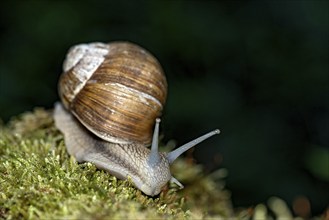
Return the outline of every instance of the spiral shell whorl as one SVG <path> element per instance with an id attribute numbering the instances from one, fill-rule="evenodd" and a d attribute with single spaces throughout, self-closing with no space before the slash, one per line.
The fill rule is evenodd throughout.
<path id="1" fill-rule="evenodd" d="M 103 62 L 105 58 L 105 56 L 109 53 L 109 49 L 108 45 L 101 43 L 92 43 L 88 44 L 82 44 L 71 47 L 69 51 L 63 64 L 63 70 L 65 74 L 62 74 L 59 85 L 60 85 L 59 92 L 60 90 L 60 95 L 65 107 L 69 110 L 69 105 L 75 97 L 80 91 L 96 70 Z M 63 83 L 67 81 L 69 83 Z"/>
<path id="2" fill-rule="evenodd" d="M 166 80 L 159 63 L 149 52 L 134 44 L 126 42 L 115 42 L 108 44 L 98 43 L 84 44 L 78 45 L 71 48 L 64 62 L 63 67 L 64 72 L 61 77 L 59 83 L 59 91 L 61 99 L 65 107 L 71 111 L 85 127 L 101 138 L 116 143 L 127 143 L 136 142 L 144 144 L 149 144 L 151 140 L 153 126 L 155 118 L 160 115 L 166 99 L 167 91 L 167 85 Z"/>

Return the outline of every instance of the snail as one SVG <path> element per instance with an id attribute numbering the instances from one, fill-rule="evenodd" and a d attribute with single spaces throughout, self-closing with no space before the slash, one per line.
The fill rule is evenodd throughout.
<path id="1" fill-rule="evenodd" d="M 170 174 L 170 165 L 180 155 L 195 145 L 212 136 L 219 133 L 218 129 L 210 132 L 168 153 L 158 151 L 158 143 L 160 116 L 167 96 L 167 84 L 165 76 L 157 59 L 147 51 L 134 43 L 124 42 L 98 43 L 81 44 L 71 47 L 63 64 L 63 72 L 59 80 L 58 87 L 61 103 L 55 103 L 54 114 L 55 125 L 64 134 L 64 140 L 68 153 L 74 157 L 79 162 L 90 162 L 120 179 L 130 178 L 134 186 L 147 195 L 152 196 L 159 194 L 164 186 L 170 181 L 175 183 L 182 189 L 183 185 Z M 151 145 L 151 150 L 147 147 Z"/>

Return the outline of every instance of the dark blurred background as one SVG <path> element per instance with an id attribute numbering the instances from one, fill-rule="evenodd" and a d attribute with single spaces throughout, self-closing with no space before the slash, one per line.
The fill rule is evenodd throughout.
<path id="1" fill-rule="evenodd" d="M 158 58 L 166 73 L 169 86 L 169 94 L 163 117 L 162 129 L 164 143 L 174 138 L 179 145 L 216 127 L 222 129 L 222 134 L 211 139 L 194 149 L 193 155 L 198 163 L 203 164 L 208 173 L 220 168 L 227 168 L 226 186 L 232 193 L 234 206 L 249 206 L 266 201 L 271 195 L 280 196 L 291 206 L 298 196 L 304 196 L 311 203 L 313 215 L 322 212 L 328 204 L 329 162 L 329 115 L 328 28 L 328 1 L 314 0 L 272 1 L 153 1 L 0 1 L 0 117 L 5 123 L 13 116 L 38 106 L 51 108 L 58 97 L 56 88 L 62 62 L 69 47 L 78 43 L 101 41 L 125 40 L 134 42 L 146 48 Z"/>

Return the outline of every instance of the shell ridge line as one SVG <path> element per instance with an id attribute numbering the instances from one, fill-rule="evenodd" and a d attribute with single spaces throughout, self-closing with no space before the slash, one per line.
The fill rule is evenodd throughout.
<path id="1" fill-rule="evenodd" d="M 150 95 L 139 90 L 134 89 L 126 86 L 123 84 L 119 83 L 115 82 L 117 83 L 106 83 L 105 85 L 117 86 L 132 93 L 138 94 L 139 99 L 144 103 L 148 105 L 150 105 L 147 99 L 151 100 L 156 103 L 160 106 L 162 107 L 162 106 L 161 102 L 154 97 Z"/>

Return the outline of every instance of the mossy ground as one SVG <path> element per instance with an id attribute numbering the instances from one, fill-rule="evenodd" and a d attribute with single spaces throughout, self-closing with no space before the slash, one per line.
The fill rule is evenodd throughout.
<path id="1" fill-rule="evenodd" d="M 195 164 L 189 159 L 179 159 L 172 165 L 172 174 L 185 184 L 184 190 L 178 190 L 176 184 L 169 185 L 158 196 L 150 197 L 145 195 L 135 188 L 129 180 L 123 181 L 118 179 L 104 171 L 97 169 L 92 163 L 78 163 L 68 155 L 65 148 L 62 134 L 55 128 L 51 111 L 36 108 L 33 112 L 25 113 L 12 120 L 5 126 L 0 121 L 0 219 L 239 219 L 270 220 L 275 218 L 280 219 L 293 219 L 293 216 L 284 201 L 275 197 L 270 198 L 267 206 L 259 204 L 254 207 L 233 210 L 230 198 L 230 194 L 224 187 L 225 170 L 221 169 L 209 175 L 203 174 L 201 166 Z M 312 219 L 326 219 L 329 214 L 329 210 L 321 216 Z M 296 216 L 294 219 L 303 219 Z"/>
<path id="2" fill-rule="evenodd" d="M 218 184 L 213 176 L 203 176 L 201 167 L 182 159 L 177 161 L 172 168 L 174 175 L 185 183 L 186 188 L 179 191 L 175 185 L 170 185 L 159 195 L 155 197 L 148 197 L 133 187 L 129 180 L 122 181 L 97 168 L 91 163 L 78 163 L 67 154 L 61 133 L 54 126 L 50 111 L 46 111 L 42 109 L 37 109 L 33 112 L 22 114 L 6 125 L 0 125 L 0 218 L 9 219 L 135 219 L 155 218 L 159 219 L 214 218 L 218 219 L 232 217 L 233 213 L 230 200 L 230 194 L 223 188 L 219 189 Z M 223 172 L 219 170 L 217 174 Z"/>

